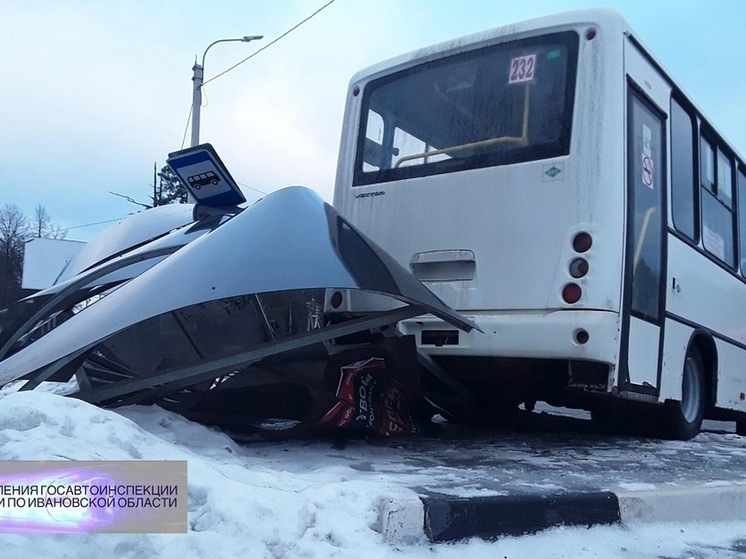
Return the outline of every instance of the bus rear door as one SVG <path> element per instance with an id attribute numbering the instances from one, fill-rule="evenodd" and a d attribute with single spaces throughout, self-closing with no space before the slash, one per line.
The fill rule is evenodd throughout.
<path id="1" fill-rule="evenodd" d="M 626 144 L 627 166 L 627 231 L 621 354 L 619 385 L 623 392 L 636 394 L 655 401 L 659 395 L 665 300 L 665 236 L 666 216 L 665 209 L 666 171 L 665 109 L 670 90 L 668 84 L 628 36 L 625 40 L 625 66 L 627 78 L 627 140 Z"/>

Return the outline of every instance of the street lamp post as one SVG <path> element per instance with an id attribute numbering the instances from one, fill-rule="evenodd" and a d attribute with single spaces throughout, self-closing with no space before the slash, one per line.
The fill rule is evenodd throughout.
<path id="1" fill-rule="evenodd" d="M 264 38 L 260 35 L 246 36 L 241 38 L 229 39 L 222 39 L 215 41 L 208 46 L 203 54 L 201 64 L 197 64 L 196 57 L 193 69 L 193 90 L 192 113 L 191 140 L 191 146 L 193 147 L 199 144 L 200 118 L 200 112 L 202 99 L 201 95 L 204 73 L 204 63 L 206 55 L 210 48 L 217 43 L 226 42 L 248 42 Z"/>

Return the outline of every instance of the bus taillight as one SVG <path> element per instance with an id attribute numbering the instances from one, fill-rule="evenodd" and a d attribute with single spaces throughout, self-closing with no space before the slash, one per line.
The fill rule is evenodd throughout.
<path id="1" fill-rule="evenodd" d="M 343 296 L 341 292 L 337 291 L 335 291 L 332 295 L 330 301 L 332 308 L 337 309 L 342 305 L 343 301 Z"/>
<path id="2" fill-rule="evenodd" d="M 587 261 L 583 258 L 575 258 L 570 264 L 569 269 L 570 275 L 574 278 L 578 279 L 583 277 L 587 274 L 589 269 L 589 265 Z"/>
<path id="3" fill-rule="evenodd" d="M 591 247 L 593 242 L 592 238 L 590 234 L 586 232 L 581 232 L 576 234 L 572 242 L 573 248 L 576 252 L 581 253 L 588 251 Z"/>
<path id="4" fill-rule="evenodd" d="M 580 286 L 574 283 L 569 283 L 563 288 L 562 293 L 562 298 L 564 302 L 568 304 L 573 304 L 580 300 L 582 294 L 582 290 Z"/>

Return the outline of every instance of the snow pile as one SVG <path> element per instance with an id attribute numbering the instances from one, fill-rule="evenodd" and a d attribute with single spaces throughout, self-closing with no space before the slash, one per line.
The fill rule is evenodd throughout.
<path id="1" fill-rule="evenodd" d="M 46 553 L 58 554 L 60 542 L 65 541 L 76 548 L 103 549 L 124 556 L 158 555 L 171 557 L 292 556 L 301 550 L 326 550 L 320 555 L 333 556 L 343 551 L 353 557 L 362 542 L 380 539 L 370 526 L 376 522 L 375 502 L 390 489 L 386 483 L 361 482 L 345 478 L 345 471 L 331 468 L 319 475 L 301 476 L 252 464 L 251 456 L 224 435 L 157 408 L 129 408 L 122 415 L 78 401 L 44 393 L 13 393 L 0 398 L 0 460 L 187 460 L 189 464 L 189 535 L 116 535 L 76 537 L 39 537 L 3 536 L 5 552 L 13 550 L 17 555 L 36 547 L 34 555 Z"/>
<path id="2" fill-rule="evenodd" d="M 188 514 L 189 534 L 1 535 L 2 557 L 142 557 L 193 558 L 240 557 L 383 558 L 395 556 L 452 558 L 475 557 L 640 557 L 675 556 L 695 549 L 698 557 L 736 557 L 746 546 L 746 525 L 742 523 L 704 524 L 693 526 L 558 528 L 537 535 L 502 539 L 496 542 L 473 541 L 449 545 L 418 544 L 400 547 L 385 542 L 375 530 L 379 503 L 383 497 L 414 497 L 413 484 L 429 475 L 429 471 L 403 476 L 378 471 L 352 456 L 358 449 L 354 446 L 341 451 L 333 449 L 329 441 L 239 445 L 221 433 L 155 407 L 127 407 L 116 412 L 103 410 L 77 400 L 42 392 L 0 393 L 0 460 L 188 460 L 189 470 Z M 395 448 L 378 448 L 371 457 L 396 463 Z M 397 471 L 390 462 L 385 470 Z"/>

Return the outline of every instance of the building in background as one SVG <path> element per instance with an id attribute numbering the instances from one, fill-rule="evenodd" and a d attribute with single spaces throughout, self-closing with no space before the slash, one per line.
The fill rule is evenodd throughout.
<path id="1" fill-rule="evenodd" d="M 23 265 L 22 286 L 23 290 L 39 290 L 48 288 L 54 284 L 75 256 L 82 250 L 86 243 L 82 241 L 42 238 L 34 238 L 26 242 Z"/>

